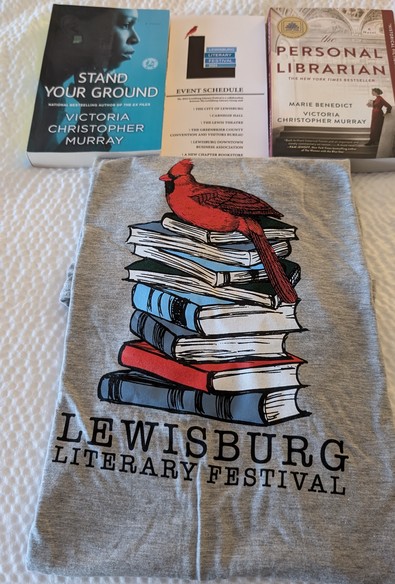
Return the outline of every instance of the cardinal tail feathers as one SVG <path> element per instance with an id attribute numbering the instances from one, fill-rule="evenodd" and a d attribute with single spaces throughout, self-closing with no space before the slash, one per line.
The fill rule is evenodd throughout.
<path id="1" fill-rule="evenodd" d="M 283 268 L 279 260 L 264 234 L 260 234 L 253 230 L 249 230 L 249 236 L 254 244 L 266 271 L 269 280 L 278 296 L 283 302 L 290 303 L 295 303 L 299 297 L 286 276 Z"/>

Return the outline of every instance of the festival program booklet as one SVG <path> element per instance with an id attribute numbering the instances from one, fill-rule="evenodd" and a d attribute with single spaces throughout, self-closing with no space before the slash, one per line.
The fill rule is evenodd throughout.
<path id="1" fill-rule="evenodd" d="M 120 156 L 159 153 L 161 146 L 162 128 L 170 14 L 168 10 L 141 10 L 55 4 L 52 10 L 39 80 L 27 152 L 31 164 L 39 166 L 72 167 L 89 166 L 97 156 L 114 158 Z"/>
<path id="2" fill-rule="evenodd" d="M 271 113 L 271 126 L 270 147 L 272 156 L 284 156 L 318 158 L 350 158 L 353 171 L 395 170 L 395 32 L 393 11 L 388 10 L 302 8 L 298 9 L 271 8 L 268 21 L 270 105 Z"/>
<path id="3" fill-rule="evenodd" d="M 171 22 L 163 131 L 162 154 L 168 156 L 199 157 L 268 157 L 268 112 L 266 31 L 265 16 L 238 16 L 220 15 L 192 16 L 172 17 Z"/>

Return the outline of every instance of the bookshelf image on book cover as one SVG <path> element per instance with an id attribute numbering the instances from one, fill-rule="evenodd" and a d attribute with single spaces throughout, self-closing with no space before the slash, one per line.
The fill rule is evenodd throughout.
<path id="1" fill-rule="evenodd" d="M 187 158 L 179 162 L 160 178 L 165 184 L 166 199 L 171 211 L 148 223 L 130 225 L 127 243 L 139 258 L 126 267 L 128 281 L 132 281 L 130 330 L 134 339 L 125 341 L 120 347 L 118 359 L 122 369 L 105 373 L 98 383 L 99 400 L 200 416 L 230 422 L 265 426 L 309 415 L 299 407 L 297 397 L 302 385 L 299 378 L 299 368 L 307 361 L 285 350 L 288 334 L 304 332 L 295 314 L 299 299 L 295 287 L 300 278 L 300 266 L 288 258 L 291 253 L 291 242 L 297 240 L 296 227 L 282 221 L 282 214 L 258 197 L 234 188 L 199 183 L 191 173 L 194 164 Z"/>

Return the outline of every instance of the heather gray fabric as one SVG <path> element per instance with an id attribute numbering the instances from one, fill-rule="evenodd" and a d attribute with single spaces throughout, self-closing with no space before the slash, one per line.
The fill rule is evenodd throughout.
<path id="1" fill-rule="evenodd" d="M 303 330 L 288 336 L 286 350 L 306 360 L 300 369 L 299 407 L 311 415 L 261 427 L 102 401 L 97 396 L 98 381 L 105 373 L 121 369 L 117 357 L 122 344 L 132 338 L 129 328 L 132 282 L 126 281 L 125 267 L 136 259 L 127 247 L 128 225 L 159 220 L 168 210 L 160 178 L 177 160 L 146 157 L 97 162 L 73 280 L 63 369 L 37 513 L 30 534 L 27 563 L 30 570 L 67 575 L 112 575 L 176 577 L 184 580 L 259 576 L 261 582 L 328 584 L 394 583 L 395 579 L 395 524 L 394 435 L 370 296 L 370 282 L 361 248 L 358 221 L 352 198 L 347 161 L 196 159 L 193 174 L 200 182 L 232 186 L 260 196 L 284 215 L 283 220 L 297 227 L 298 240 L 293 242 L 291 259 L 300 265 L 298 318 Z"/>

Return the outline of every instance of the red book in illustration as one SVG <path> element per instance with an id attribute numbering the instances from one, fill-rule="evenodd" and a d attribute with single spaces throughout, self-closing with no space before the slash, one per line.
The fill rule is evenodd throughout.
<path id="1" fill-rule="evenodd" d="M 123 366 L 147 372 L 158 376 L 183 386 L 206 392 L 244 392 L 275 388 L 294 387 L 300 385 L 298 377 L 298 368 L 305 360 L 288 353 L 283 357 L 271 359 L 253 359 L 222 363 L 201 363 L 187 364 L 171 359 L 144 341 L 133 341 L 122 344 L 119 355 L 119 362 Z"/>

